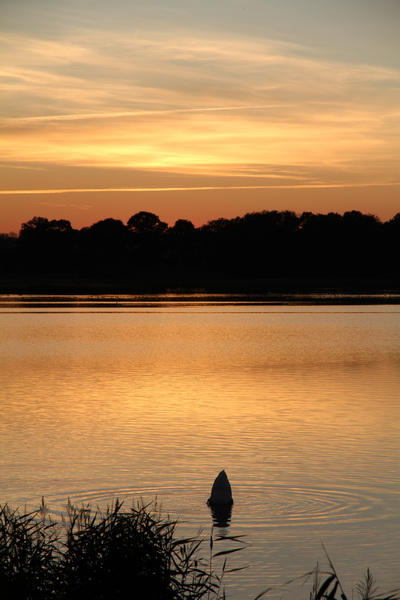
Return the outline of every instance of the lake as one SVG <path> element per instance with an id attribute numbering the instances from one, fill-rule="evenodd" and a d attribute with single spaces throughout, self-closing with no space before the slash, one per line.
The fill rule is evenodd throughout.
<path id="1" fill-rule="evenodd" d="M 178 533 L 184 536 L 202 530 L 205 538 L 211 534 L 212 516 L 206 503 L 215 476 L 224 468 L 230 480 L 235 501 L 229 527 L 215 528 L 216 535 L 243 536 L 249 546 L 229 559 L 231 567 L 250 566 L 226 577 L 229 600 L 250 600 L 269 585 L 275 588 L 265 597 L 309 598 L 310 584 L 282 584 L 313 569 L 318 561 L 322 569 L 328 567 L 323 543 L 348 594 L 369 566 L 383 592 L 400 585 L 400 304 L 357 305 L 298 303 L 219 297 L 165 295 L 149 298 L 123 296 L 59 298 L 0 296 L 0 382 L 1 408 L 0 503 L 37 508 L 43 495 L 54 516 L 63 511 L 68 500 L 103 507 L 118 497 L 128 505 L 137 500 L 158 500 L 170 517 L 179 519 Z M 234 548 L 228 539 L 219 543 L 218 549 Z"/>

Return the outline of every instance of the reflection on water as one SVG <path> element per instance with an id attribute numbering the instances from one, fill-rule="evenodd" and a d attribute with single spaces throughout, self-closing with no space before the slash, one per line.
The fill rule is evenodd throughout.
<path id="1" fill-rule="evenodd" d="M 228 561 L 235 567 L 250 563 L 252 568 L 231 575 L 228 590 L 231 600 L 253 599 L 261 590 L 306 572 L 323 561 L 322 540 L 345 583 L 354 584 L 369 565 L 381 586 L 389 589 L 398 585 L 400 506 L 400 306 L 274 306 L 260 303 L 186 304 L 140 306 L 129 299 L 129 306 L 89 305 L 81 298 L 79 306 L 39 304 L 37 297 L 32 304 L 0 303 L 0 387 L 2 414 L 0 421 L 0 502 L 37 507 L 43 494 L 57 515 L 69 500 L 104 506 L 118 496 L 129 504 L 133 499 L 158 500 L 173 518 L 180 518 L 182 535 L 210 531 L 212 524 L 229 529 L 229 536 L 245 536 L 251 546 Z M 221 469 L 227 469 L 235 501 L 232 515 L 212 515 L 206 501 L 210 493 L 210 482 Z"/>
<path id="2" fill-rule="evenodd" d="M 233 508 L 232 504 L 224 504 L 218 505 L 214 504 L 210 506 L 212 519 L 214 526 L 222 528 L 228 527 L 230 523 L 232 515 L 232 508 Z"/>
<path id="3" fill-rule="evenodd" d="M 109 294 L 97 295 L 32 295 L 16 294 L 0 295 L 0 309 L 24 308 L 35 309 L 59 308 L 88 309 L 119 309 L 146 309 L 189 308 L 216 307 L 243 306 L 247 308 L 260 306 L 309 305 L 380 305 L 398 305 L 400 301 L 400 294 L 392 293 L 377 293 L 373 294 L 351 293 L 298 293 L 238 294 L 213 294 L 197 292 L 199 293 L 170 293 L 142 295 L 125 294 L 113 295 Z"/>

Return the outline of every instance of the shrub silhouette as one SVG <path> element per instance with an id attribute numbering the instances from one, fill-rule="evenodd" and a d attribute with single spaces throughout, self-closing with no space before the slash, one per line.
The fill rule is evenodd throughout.
<path id="1" fill-rule="evenodd" d="M 89 505 L 81 508 L 68 504 L 67 513 L 60 522 L 49 519 L 44 501 L 38 510 L 30 513 L 21 513 L 6 506 L 0 506 L 0 597 L 9 600 L 157 600 L 224 600 L 226 596 L 223 586 L 223 578 L 227 574 L 247 567 L 232 568 L 227 568 L 227 556 L 242 550 L 246 544 L 239 536 L 209 536 L 209 559 L 202 559 L 199 552 L 204 541 L 200 537 L 181 539 L 175 537 L 176 522 L 162 516 L 156 503 L 150 505 L 138 504 L 127 511 L 122 509 L 123 505 L 118 500 L 104 512 L 92 511 Z M 310 600 L 348 600 L 342 584 L 326 551 L 330 571 L 320 571 L 318 564 L 314 570 L 297 579 L 303 583 L 312 579 L 312 588 L 309 596 Z M 358 600 L 399 600 L 398 589 L 381 595 L 369 568 L 364 578 L 356 587 Z M 213 553 L 214 542 L 234 541 L 237 547 Z M 213 558 L 223 558 L 221 573 L 217 574 L 213 567 Z M 258 594 L 254 600 L 264 597 L 274 588 L 270 587 Z M 294 579 L 283 585 L 293 584 Z"/>

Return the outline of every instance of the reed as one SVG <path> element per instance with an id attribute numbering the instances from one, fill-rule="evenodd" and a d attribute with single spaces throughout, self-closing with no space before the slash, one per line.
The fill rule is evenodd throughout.
<path id="1" fill-rule="evenodd" d="M 319 571 L 319 566 L 313 571 L 314 579 L 312 590 L 310 594 L 310 600 L 349 600 L 344 590 L 341 582 L 333 564 L 324 546 L 323 546 L 330 569 L 330 570 L 323 573 Z M 356 586 L 355 595 L 353 592 L 350 600 L 354 600 L 354 596 L 358 600 L 399 600 L 399 588 L 385 593 L 380 593 L 375 580 L 370 570 L 368 569 L 363 579 Z M 321 575 L 325 576 L 321 582 Z"/>
<path id="2" fill-rule="evenodd" d="M 212 533 L 209 539 L 209 554 L 206 559 L 201 555 L 205 540 L 200 534 L 192 538 L 176 539 L 176 522 L 164 516 L 156 502 L 146 505 L 139 502 L 128 510 L 123 509 L 123 504 L 118 500 L 104 511 L 94 510 L 89 505 L 77 507 L 70 503 L 61 519 L 56 521 L 50 517 L 43 500 L 38 510 L 31 512 L 21 512 L 6 505 L 0 507 L 0 597 L 5 600 L 154 600 L 225 600 L 224 579 L 226 575 L 246 567 L 230 568 L 227 563 L 228 556 L 243 549 L 247 545 L 242 536 L 220 537 Z M 322 573 L 318 567 L 304 576 L 305 580 L 313 579 L 309 600 L 348 600 L 332 563 L 327 554 L 330 570 Z M 363 581 L 355 587 L 359 600 L 400 600 L 396 590 L 380 595 L 374 578 L 368 569 Z M 228 539 L 237 546 L 228 550 L 215 551 L 214 544 Z M 218 572 L 214 567 L 214 560 L 222 556 L 223 564 Z M 265 597 L 272 588 L 268 588 L 260 593 L 255 600 Z"/>
<path id="3" fill-rule="evenodd" d="M 39 510 L 32 512 L 22 512 L 0 505 L 0 597 L 6 600 L 87 600 L 92 598 L 114 600 L 125 599 L 150 600 L 218 600 L 224 597 L 222 578 L 213 572 L 208 561 L 200 557 L 199 551 L 203 541 L 201 537 L 177 539 L 175 535 L 176 522 L 162 515 L 156 502 L 149 505 L 139 503 L 128 510 L 123 510 L 123 505 L 118 500 L 103 512 L 97 509 L 93 511 L 90 506 L 77 507 L 69 503 L 65 514 L 60 521 L 52 520 L 43 501 Z"/>
<path id="4" fill-rule="evenodd" d="M 59 541 L 60 529 L 56 523 L 48 520 L 43 501 L 41 506 L 37 511 L 26 513 L 21 513 L 17 510 L 13 510 L 6 505 L 0 507 L 0 598 L 20 600 L 56 597 L 53 592 L 57 587 L 59 566 L 62 558 Z"/>

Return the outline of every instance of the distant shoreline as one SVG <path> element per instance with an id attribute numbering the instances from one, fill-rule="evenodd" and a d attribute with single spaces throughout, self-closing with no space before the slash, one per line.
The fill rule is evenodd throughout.
<path id="1" fill-rule="evenodd" d="M 292 278 L 254 279 L 201 278 L 197 281 L 181 281 L 177 282 L 160 276 L 137 279 L 135 281 L 111 279 L 104 280 L 66 278 L 8 278 L 0 282 L 0 295 L 16 295 L 63 296 L 67 299 L 75 295 L 100 296 L 107 295 L 120 296 L 157 297 L 167 294 L 178 302 L 181 297 L 192 296 L 191 301 L 200 300 L 207 295 L 209 301 L 219 301 L 225 296 L 233 296 L 229 299 L 234 302 L 253 300 L 253 302 L 271 304 L 275 303 L 306 304 L 400 304 L 400 280 L 354 279 L 296 279 Z"/>

